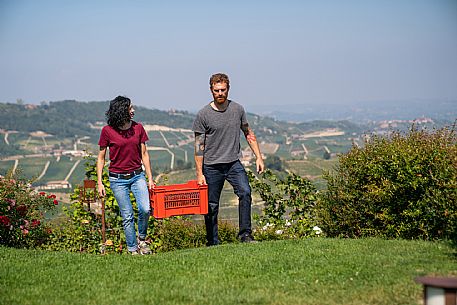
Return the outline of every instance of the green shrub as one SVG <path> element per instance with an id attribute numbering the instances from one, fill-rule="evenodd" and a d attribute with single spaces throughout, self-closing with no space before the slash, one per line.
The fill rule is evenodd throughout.
<path id="1" fill-rule="evenodd" d="M 105 170 L 102 180 L 105 186 L 106 194 L 104 198 L 105 206 L 105 215 L 106 237 L 107 242 L 103 243 L 102 238 L 102 225 L 101 216 L 92 211 L 88 211 L 86 206 L 81 201 L 80 195 L 82 187 L 76 187 L 71 197 L 72 203 L 70 209 L 64 209 L 66 216 L 66 220 L 54 228 L 49 242 L 42 247 L 49 250 L 62 250 L 74 252 L 105 253 L 123 253 L 127 251 L 125 244 L 125 237 L 122 226 L 122 219 L 112 191 L 109 186 L 109 178 Z M 197 224 L 183 217 L 175 217 L 157 220 L 151 217 L 149 222 L 148 235 L 147 239 L 151 242 L 151 249 L 155 252 L 161 252 L 204 246 L 206 242 L 206 232 L 204 224 Z M 220 239 L 222 243 L 232 242 L 236 241 L 237 230 L 233 225 L 222 222 L 219 226 Z M 87 176 L 95 180 L 95 160 L 90 156 L 86 163 Z M 136 220 L 138 213 L 135 199 L 131 193 L 131 198 Z"/>
<path id="2" fill-rule="evenodd" d="M 206 245 L 206 231 L 204 223 L 198 223 L 182 217 L 170 217 L 172 218 L 163 219 L 158 221 L 156 231 L 157 233 L 155 237 L 158 241 L 157 252 L 164 252 L 181 249 L 201 247 Z M 232 224 L 228 222 L 219 222 L 219 239 L 221 244 L 237 242 L 237 233 L 238 229 Z"/>
<path id="3" fill-rule="evenodd" d="M 219 221 L 218 227 L 218 231 L 219 239 L 221 244 L 233 243 L 238 242 L 238 227 L 236 226 L 232 223 L 228 221 Z M 206 230 L 204 225 L 203 224 L 202 227 L 205 231 L 205 235 L 206 234 Z"/>
<path id="4" fill-rule="evenodd" d="M 87 204 L 84 204 L 81 199 L 81 194 L 83 190 L 82 186 L 76 186 L 70 197 L 72 201 L 70 208 L 64 208 L 66 220 L 55 226 L 49 242 L 42 247 L 48 250 L 54 250 L 58 251 L 63 250 L 72 252 L 105 253 L 122 253 L 127 251 L 125 244 L 125 236 L 122 225 L 122 218 L 113 193 L 109 185 L 109 179 L 107 170 L 104 170 L 102 180 L 106 191 L 106 195 L 103 200 L 105 205 L 105 234 L 106 242 L 103 244 L 102 233 L 102 222 L 101 215 L 87 209 Z M 86 157 L 86 177 L 96 180 L 96 161 L 92 156 Z M 150 220 L 148 235 L 152 236 L 155 221 L 152 217 Z M 135 220 L 138 212 L 134 196 L 131 193 L 131 199 L 135 214 Z M 89 190 L 85 197 L 93 197 L 92 191 Z M 153 242 L 152 249 L 156 246 Z M 101 200 L 96 200 L 100 204 Z"/>
<path id="5" fill-rule="evenodd" d="M 51 230 L 45 220 L 45 214 L 48 212 L 53 212 L 58 202 L 53 194 L 49 195 L 44 192 L 38 193 L 30 187 L 30 182 L 8 174 L 7 177 L 0 177 L 0 245 L 12 247 L 37 247 L 45 242 L 48 238 Z"/>
<path id="6" fill-rule="evenodd" d="M 105 252 L 105 247 L 108 252 L 122 253 L 125 247 L 121 246 L 125 243 L 125 238 L 121 226 L 118 225 L 118 216 L 114 214 L 110 211 L 106 209 L 106 239 L 111 246 L 107 247 L 103 244 L 102 237 L 102 223 L 100 215 L 87 211 L 86 207 L 79 201 L 74 201 L 69 209 L 63 208 L 66 215 L 66 220 L 53 227 L 49 242 L 42 247 L 48 250 L 78 252 L 98 253 Z"/>
<path id="7" fill-rule="evenodd" d="M 354 147 L 347 153 L 339 157 L 339 163 L 332 173 L 328 172 L 323 176 L 328 185 L 318 205 L 324 231 L 331 236 L 345 236 L 349 237 L 376 236 L 389 238 L 422 239 L 430 240 L 444 238 L 456 240 L 457 234 L 457 142 L 455 126 L 431 131 L 415 129 L 414 125 L 408 133 L 393 132 L 386 136 L 372 136 L 367 139 L 363 148 Z"/>
<path id="8" fill-rule="evenodd" d="M 258 192 L 264 203 L 264 207 L 261 215 L 254 215 L 254 219 L 256 226 L 254 233 L 256 240 L 262 240 L 289 239 L 320 235 L 322 232 L 320 228 L 316 226 L 317 222 L 315 212 L 316 189 L 310 181 L 293 173 L 289 173 L 284 179 L 278 178 L 271 170 L 267 170 L 257 178 L 252 172 L 248 172 L 250 183 L 254 191 Z"/>
<path id="9" fill-rule="evenodd" d="M 265 160 L 265 167 L 269 169 L 272 169 L 278 171 L 284 171 L 284 163 L 279 156 L 275 155 L 268 155 Z"/>

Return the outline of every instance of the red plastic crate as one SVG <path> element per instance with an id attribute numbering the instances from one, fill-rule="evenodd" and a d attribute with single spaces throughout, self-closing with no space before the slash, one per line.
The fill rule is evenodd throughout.
<path id="1" fill-rule="evenodd" d="M 195 214 L 208 214 L 208 198 L 207 185 L 198 185 L 197 180 L 191 180 L 184 184 L 179 184 L 163 186 L 157 186 L 152 190 L 150 190 L 150 200 L 151 208 L 153 208 L 153 214 L 155 218 L 164 218 L 172 216 Z"/>

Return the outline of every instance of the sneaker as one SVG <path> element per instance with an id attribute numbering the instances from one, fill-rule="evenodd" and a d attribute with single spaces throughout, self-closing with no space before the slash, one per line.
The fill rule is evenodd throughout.
<path id="1" fill-rule="evenodd" d="M 257 243 L 257 242 L 251 234 L 245 234 L 240 238 L 240 242 L 245 243 Z"/>
<path id="2" fill-rule="evenodd" d="M 130 251 L 130 253 L 132 256 L 139 255 L 140 255 L 139 250 L 135 250 L 137 251 Z"/>
<path id="3" fill-rule="evenodd" d="M 138 240 L 138 250 L 139 254 L 144 255 L 148 255 L 152 253 L 152 252 L 147 242 L 143 240 Z"/>

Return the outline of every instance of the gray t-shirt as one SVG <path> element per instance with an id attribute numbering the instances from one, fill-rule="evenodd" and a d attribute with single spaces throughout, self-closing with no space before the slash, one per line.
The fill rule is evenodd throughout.
<path id="1" fill-rule="evenodd" d="M 242 124 L 247 124 L 246 114 L 243 107 L 237 103 L 229 100 L 228 107 L 223 111 L 218 111 L 212 108 L 210 104 L 207 105 L 199 111 L 193 124 L 193 131 L 199 133 L 204 134 L 204 164 L 209 165 L 223 163 L 229 163 L 237 160 L 241 157 L 240 140 L 240 132 Z"/>

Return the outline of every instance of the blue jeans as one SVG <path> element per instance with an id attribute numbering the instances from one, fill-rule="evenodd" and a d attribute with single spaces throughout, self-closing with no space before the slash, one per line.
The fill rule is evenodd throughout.
<path id="1" fill-rule="evenodd" d="M 208 245 L 215 245 L 219 244 L 218 231 L 218 216 L 220 196 L 226 179 L 232 185 L 234 192 L 238 197 L 239 201 L 239 237 L 252 233 L 251 228 L 251 190 L 246 172 L 241 162 L 238 159 L 236 162 L 211 165 L 203 165 L 203 171 L 208 187 L 208 214 L 204 216 L 205 220 Z"/>
<path id="2" fill-rule="evenodd" d="M 138 207 L 138 236 L 142 239 L 146 238 L 150 213 L 150 205 L 148 188 L 144 172 L 143 172 L 129 179 L 122 179 L 113 177 L 109 177 L 110 187 L 113 192 L 119 207 L 122 218 L 122 223 L 126 238 L 127 247 L 129 251 L 135 251 L 138 249 L 135 226 L 134 219 L 134 213 L 130 197 L 130 190 L 136 199 L 136 203 Z"/>

